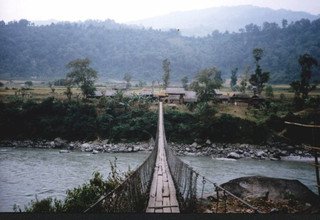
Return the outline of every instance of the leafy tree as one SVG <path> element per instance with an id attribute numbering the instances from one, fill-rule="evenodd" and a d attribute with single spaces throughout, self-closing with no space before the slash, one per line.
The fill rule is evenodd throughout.
<path id="1" fill-rule="evenodd" d="M 67 86 L 67 84 L 70 84 L 70 80 L 68 80 L 64 78 L 63 79 L 59 79 L 54 81 L 53 84 L 55 86 Z"/>
<path id="2" fill-rule="evenodd" d="M 315 89 L 316 89 L 317 84 L 310 84 L 310 80 L 312 76 L 312 68 L 313 66 L 317 66 L 318 64 L 317 60 L 307 53 L 299 57 L 299 63 L 301 67 L 300 81 L 293 81 L 290 85 L 293 90 L 295 93 L 295 98 L 301 98 L 305 101 L 308 97 L 309 92 Z"/>
<path id="3" fill-rule="evenodd" d="M 147 83 L 145 81 L 139 80 L 138 85 L 137 83 L 136 87 L 143 87 L 147 85 Z"/>
<path id="4" fill-rule="evenodd" d="M 3 87 L 4 85 L 4 83 L 0 82 L 0 87 Z"/>
<path id="5" fill-rule="evenodd" d="M 71 84 L 68 84 L 66 87 L 66 91 L 64 93 L 67 97 L 67 98 L 70 102 L 72 97 L 73 92 L 72 94 L 72 89 Z"/>
<path id="6" fill-rule="evenodd" d="M 132 78 L 131 74 L 127 73 L 126 73 L 123 78 L 123 79 L 126 83 L 126 87 L 128 90 L 131 86 L 131 82 L 130 84 Z"/>
<path id="7" fill-rule="evenodd" d="M 192 83 L 192 87 L 196 92 L 200 101 L 203 102 L 207 102 L 215 97 L 215 89 L 219 89 L 222 85 L 222 81 L 219 76 L 222 73 L 215 67 L 211 67 L 213 68 L 207 68 L 203 70 L 202 70 L 198 73 L 194 82 Z"/>
<path id="8" fill-rule="evenodd" d="M 163 87 L 166 88 L 167 88 L 170 82 L 169 83 L 170 78 L 170 74 L 171 70 L 170 65 L 170 61 L 167 59 L 165 59 L 165 61 L 164 59 L 162 63 L 163 73 L 164 71 L 163 75 L 162 80 L 163 78 Z"/>
<path id="9" fill-rule="evenodd" d="M 186 91 L 188 88 L 188 77 L 186 76 L 181 79 L 182 86 Z"/>
<path id="10" fill-rule="evenodd" d="M 231 77 L 230 86 L 233 91 L 235 91 L 235 87 L 237 83 L 237 76 L 238 68 L 233 68 L 235 69 L 232 69 L 231 73 Z"/>
<path id="11" fill-rule="evenodd" d="M 55 92 L 55 88 L 53 83 L 51 82 L 49 82 L 49 86 L 51 90 L 52 94 L 53 93 Z"/>
<path id="12" fill-rule="evenodd" d="M 264 84 L 268 82 L 269 78 L 269 72 L 262 72 L 259 62 L 262 59 L 263 55 L 263 49 L 259 48 L 255 48 L 254 50 L 253 48 L 253 56 L 255 60 L 256 67 L 255 74 L 252 74 L 249 80 L 250 84 L 255 87 L 254 92 L 256 94 L 260 95 L 264 87 Z"/>
<path id="13" fill-rule="evenodd" d="M 87 58 L 84 59 L 77 59 L 72 61 L 67 64 L 67 69 L 68 67 L 71 71 L 67 74 L 67 79 L 69 79 L 71 84 L 74 84 L 79 86 L 81 90 L 84 97 L 87 98 L 88 95 L 93 95 L 96 89 L 94 85 L 94 82 L 97 77 L 97 73 L 94 69 L 89 66 L 91 61 Z"/>
<path id="14" fill-rule="evenodd" d="M 287 28 L 288 24 L 288 20 L 284 19 L 282 21 L 282 28 Z"/>
<path id="15" fill-rule="evenodd" d="M 273 90 L 272 86 L 270 85 L 268 85 L 265 90 L 265 93 L 267 97 L 272 98 L 274 97 Z"/>
<path id="16" fill-rule="evenodd" d="M 248 77 L 249 79 L 248 75 L 250 71 L 250 66 L 247 66 L 243 74 L 242 75 L 240 83 L 240 87 L 239 88 L 240 92 L 245 93 L 247 89 L 248 83 Z"/>
<path id="17" fill-rule="evenodd" d="M 24 84 L 29 87 L 33 86 L 33 82 L 31 81 L 26 81 Z"/>

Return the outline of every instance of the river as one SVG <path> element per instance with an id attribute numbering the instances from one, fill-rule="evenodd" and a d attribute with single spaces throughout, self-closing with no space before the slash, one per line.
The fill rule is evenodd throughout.
<path id="1" fill-rule="evenodd" d="M 49 196 L 60 199 L 64 198 L 66 190 L 79 186 L 90 179 L 94 171 L 99 171 L 106 179 L 110 171 L 110 161 L 114 161 L 117 156 L 117 165 L 119 170 L 127 171 L 129 166 L 132 170 L 140 165 L 149 154 L 148 152 L 128 153 L 122 153 L 114 154 L 108 153 L 94 154 L 83 152 L 59 153 L 59 150 L 49 149 L 1 148 L 0 151 L 0 212 L 9 212 L 13 211 L 13 205 L 18 204 L 23 210 L 30 200 L 34 200 L 36 195 L 39 200 Z M 244 159 L 236 161 L 228 161 L 213 159 L 210 157 L 197 157 L 183 156 L 182 159 L 200 173 L 209 179 L 219 184 L 238 177 L 256 175 L 292 179 L 298 179 L 316 193 L 315 180 L 315 173 L 314 169 L 310 164 L 303 162 L 258 160 Z"/>

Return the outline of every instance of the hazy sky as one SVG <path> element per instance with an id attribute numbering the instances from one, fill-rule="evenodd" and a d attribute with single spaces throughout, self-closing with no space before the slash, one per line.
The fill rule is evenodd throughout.
<path id="1" fill-rule="evenodd" d="M 221 6 L 227 6 L 248 4 L 276 9 L 282 8 L 297 11 L 305 11 L 314 14 L 320 14 L 320 0 L 0 0 L 0 20 L 10 21 L 25 18 L 29 20 L 45 20 L 50 19 L 74 21 L 89 19 L 113 19 L 118 22 L 126 22 L 165 14 L 176 11 L 181 11 Z"/>

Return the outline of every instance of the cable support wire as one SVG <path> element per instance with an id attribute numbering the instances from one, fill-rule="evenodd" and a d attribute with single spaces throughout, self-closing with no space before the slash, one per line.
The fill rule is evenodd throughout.
<path id="1" fill-rule="evenodd" d="M 202 201 L 204 196 L 205 190 L 207 194 L 213 195 L 215 191 L 222 191 L 224 196 L 225 197 L 229 196 L 238 201 L 256 213 L 261 213 L 258 209 L 242 199 L 215 183 L 205 177 L 196 171 L 191 167 L 187 164 L 183 162 L 180 158 L 175 155 L 168 145 L 165 138 L 165 149 L 167 157 L 168 164 L 175 184 L 177 189 L 177 197 L 179 202 L 180 208 L 183 212 L 190 212 L 195 211 L 197 202 Z M 211 190 L 210 187 L 206 183 L 211 183 Z M 226 200 L 225 202 L 225 212 L 226 210 Z M 214 189 L 212 192 L 212 185 Z M 215 199 L 219 200 L 219 197 Z"/>

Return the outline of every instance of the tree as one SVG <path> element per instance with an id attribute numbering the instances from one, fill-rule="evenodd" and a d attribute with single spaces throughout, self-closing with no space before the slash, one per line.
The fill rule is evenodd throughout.
<path id="1" fill-rule="evenodd" d="M 243 74 L 242 75 L 240 83 L 240 89 L 239 87 L 240 92 L 245 93 L 248 85 L 248 77 L 249 79 L 248 75 L 250 71 L 250 66 L 247 66 Z"/>
<path id="2" fill-rule="evenodd" d="M 268 82 L 269 78 L 269 72 L 262 72 L 262 70 L 259 64 L 259 61 L 262 59 L 263 55 L 263 49 L 259 48 L 255 48 L 254 50 L 253 48 L 253 56 L 255 60 L 256 67 L 255 74 L 252 74 L 249 80 L 250 84 L 255 87 L 254 92 L 256 94 L 260 95 L 264 87 L 264 84 Z"/>
<path id="3" fill-rule="evenodd" d="M 186 91 L 188 88 L 188 77 L 186 76 L 181 79 L 182 86 Z"/>
<path id="4" fill-rule="evenodd" d="M 51 82 L 49 82 L 49 86 L 51 90 L 52 94 L 53 93 L 55 92 L 55 88 L 53 83 Z"/>
<path id="5" fill-rule="evenodd" d="M 235 87 L 237 83 L 237 76 L 238 68 L 235 68 L 231 70 L 231 77 L 230 86 L 233 91 L 235 91 Z"/>
<path id="6" fill-rule="evenodd" d="M 132 78 L 131 74 L 127 73 L 126 73 L 123 78 L 123 79 L 126 83 L 126 89 L 129 89 L 131 87 L 131 83 L 130 83 Z"/>
<path id="7" fill-rule="evenodd" d="M 221 73 L 217 68 L 213 67 L 211 68 L 207 68 L 201 71 L 197 74 L 196 79 L 192 84 L 191 86 L 196 92 L 198 97 L 201 102 L 207 102 L 213 98 L 214 98 L 215 94 L 215 89 L 219 89 L 222 85 L 222 80 L 220 80 Z"/>
<path id="8" fill-rule="evenodd" d="M 4 83 L 0 82 L 0 87 L 3 87 L 4 85 Z"/>
<path id="9" fill-rule="evenodd" d="M 288 24 L 288 20 L 284 19 L 282 21 L 282 27 L 283 29 L 287 28 Z"/>
<path id="10" fill-rule="evenodd" d="M 170 65 L 170 61 L 167 59 L 165 59 L 164 61 L 163 59 L 162 66 L 164 72 L 163 77 L 163 87 L 166 88 L 167 88 L 170 82 L 169 83 L 170 77 L 170 71 L 171 73 Z"/>
<path id="11" fill-rule="evenodd" d="M 272 86 L 270 85 L 268 85 L 265 90 L 265 93 L 267 97 L 272 98 L 274 97 L 273 90 Z"/>
<path id="12" fill-rule="evenodd" d="M 72 94 L 72 88 L 70 84 L 66 86 L 66 91 L 64 93 L 67 97 L 69 101 L 71 100 L 73 92 Z"/>
<path id="13" fill-rule="evenodd" d="M 75 85 L 79 86 L 81 90 L 84 97 L 87 98 L 88 95 L 93 95 L 96 89 L 94 85 L 94 82 L 97 77 L 97 73 L 94 69 L 89 66 L 91 61 L 87 58 L 84 59 L 77 59 L 72 61 L 67 64 L 67 69 L 68 67 L 71 71 L 67 74 L 67 79 L 69 79 L 71 84 L 71 85 Z"/>
<path id="14" fill-rule="evenodd" d="M 31 81 L 26 81 L 24 84 L 29 87 L 33 86 L 33 82 Z"/>
<path id="15" fill-rule="evenodd" d="M 314 84 L 310 85 L 310 80 L 312 76 L 312 68 L 313 66 L 317 66 L 318 64 L 317 60 L 307 53 L 299 57 L 299 63 L 301 67 L 300 81 L 293 81 L 290 85 L 293 90 L 295 93 L 295 98 L 297 99 L 301 98 L 305 101 L 308 97 L 309 92 L 315 89 L 316 89 L 317 84 Z"/>

